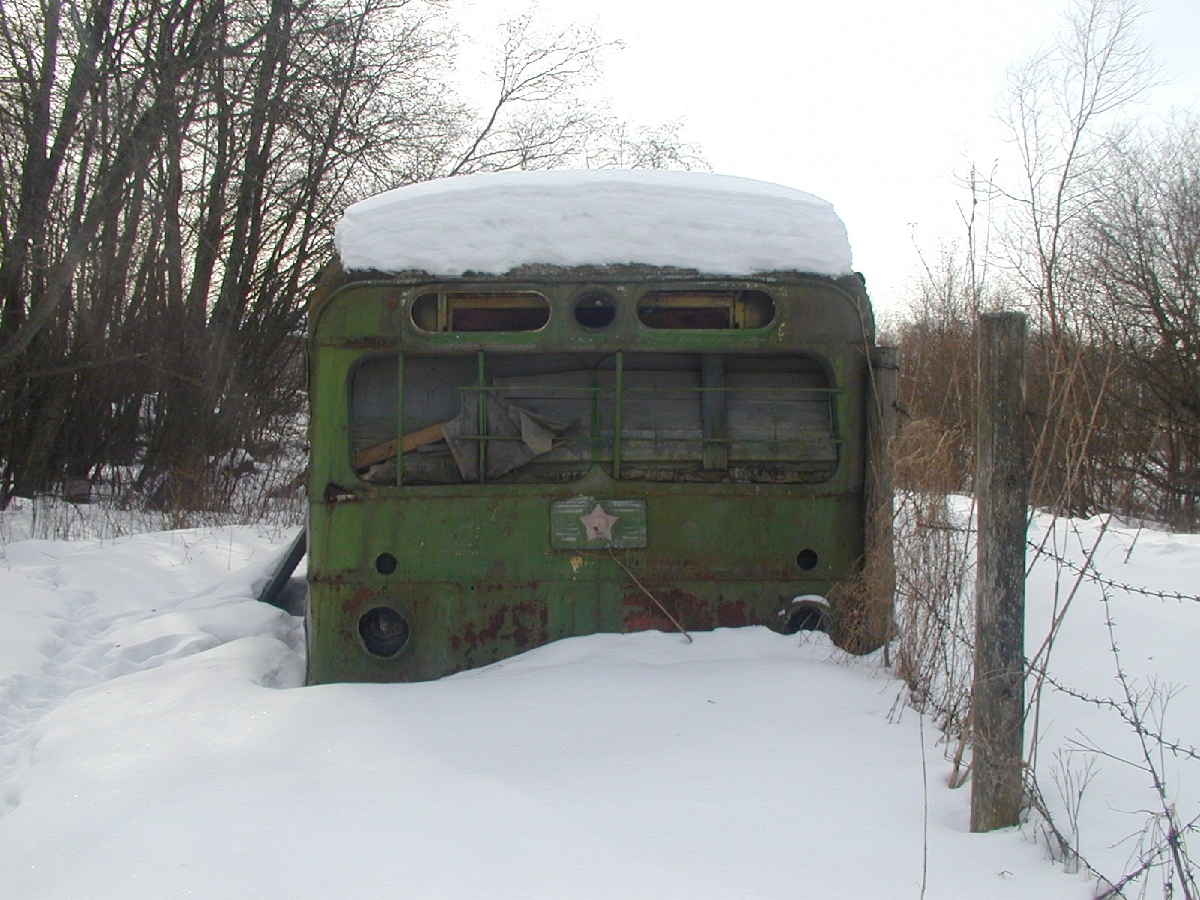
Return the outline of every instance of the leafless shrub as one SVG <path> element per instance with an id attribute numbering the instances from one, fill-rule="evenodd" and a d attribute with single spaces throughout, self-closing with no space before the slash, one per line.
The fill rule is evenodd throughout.
<path id="1" fill-rule="evenodd" d="M 960 450 L 962 437 L 929 419 L 906 422 L 894 446 L 897 483 L 904 486 L 898 497 L 896 521 L 896 671 L 908 686 L 913 706 L 934 716 L 939 728 L 950 735 L 963 735 L 966 729 L 972 679 L 970 665 L 974 634 L 974 618 L 970 592 L 973 581 L 973 541 L 969 500 L 952 492 L 957 488 L 961 469 Z"/>

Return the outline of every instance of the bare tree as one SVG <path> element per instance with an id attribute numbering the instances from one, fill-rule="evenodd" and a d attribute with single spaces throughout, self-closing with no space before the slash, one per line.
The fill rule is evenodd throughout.
<path id="1" fill-rule="evenodd" d="M 1009 201 L 1010 214 L 1002 230 L 1005 258 L 1015 294 L 1035 314 L 1029 376 L 1029 394 L 1036 432 L 1032 493 L 1035 502 L 1075 514 L 1087 514 L 1115 499 L 1098 488 L 1107 480 L 1096 444 L 1114 434 L 1104 397 L 1120 374 L 1122 360 L 1097 335 L 1094 316 L 1098 295 L 1083 263 L 1083 221 L 1102 196 L 1103 177 L 1113 133 L 1123 126 L 1118 115 L 1144 96 L 1157 74 L 1135 27 L 1143 9 L 1136 0 L 1073 0 L 1058 40 L 1010 71 L 1004 118 L 1020 161 L 1018 178 L 1011 182 L 997 181 L 998 193 Z"/>
<path id="2" fill-rule="evenodd" d="M 1157 76 L 1148 50 L 1137 35 L 1136 24 L 1144 9 L 1138 0 L 1074 0 L 1066 13 L 1066 25 L 1057 40 L 1008 72 L 1007 108 L 1000 114 L 1019 155 L 1020 171 L 1015 187 L 999 186 L 1011 202 L 1012 215 L 1007 227 L 1008 259 L 1019 281 L 1043 313 L 1048 327 L 1055 333 L 1069 322 L 1072 285 L 1072 241 L 1080 216 L 1097 199 L 1095 175 L 1103 166 L 1113 116 L 1143 97 Z"/>
<path id="3" fill-rule="evenodd" d="M 608 43 L 582 27 L 545 31 L 529 13 L 503 27 L 496 58 L 494 104 L 480 113 L 446 87 L 455 52 L 452 29 L 433 0 L 169 0 L 125 0 L 17 0 L 0 6 L 0 352 L 0 506 L 15 492 L 45 491 L 62 478 L 87 478 L 105 463 L 141 462 L 141 480 L 165 501 L 212 491 L 213 457 L 240 446 L 259 453 L 272 422 L 301 408 L 302 372 L 298 364 L 308 288 L 329 258 L 332 226 L 344 206 L 371 193 L 439 175 L 579 163 L 586 145 L 619 123 L 581 98 Z M 637 161 L 682 164 L 686 153 L 668 130 Z"/>
<path id="4" fill-rule="evenodd" d="M 445 174 L 451 176 L 470 172 L 521 169 L 551 168 L 576 152 L 594 120 L 576 92 L 597 77 L 600 55 L 616 43 L 604 40 L 592 29 L 574 25 L 550 32 L 541 28 L 532 9 L 502 23 L 491 76 L 495 92 L 492 105 L 471 128 Z"/>
<path id="5" fill-rule="evenodd" d="M 1144 436 L 1143 448 L 1121 466 L 1148 483 L 1157 499 L 1148 511 L 1178 528 L 1193 528 L 1200 524 L 1200 211 L 1200 147 L 1194 117 L 1186 118 L 1138 137 L 1128 137 L 1111 151 L 1101 199 L 1089 209 L 1085 222 L 1087 259 L 1103 300 L 1095 311 L 1105 333 L 1120 352 L 1128 377 L 1111 398 L 1125 427 Z"/>

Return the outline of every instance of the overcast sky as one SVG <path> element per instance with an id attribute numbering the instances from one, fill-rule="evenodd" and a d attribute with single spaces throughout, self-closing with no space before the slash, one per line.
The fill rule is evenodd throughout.
<path id="1" fill-rule="evenodd" d="M 1004 152 L 994 115 L 1006 68 L 1049 41 L 1061 23 L 1061 0 L 839 0 L 835 3 L 789 3 L 778 0 L 666 3 L 655 0 L 556 0 L 541 7 L 548 20 L 589 22 L 625 47 L 609 53 L 598 92 L 609 98 L 616 115 L 646 124 L 682 119 L 684 138 L 698 144 L 714 171 L 772 181 L 818 194 L 833 203 L 847 224 L 856 261 L 879 308 L 893 308 L 920 267 L 916 247 L 935 256 L 939 242 L 962 236 L 956 206 L 966 196 L 955 180 L 973 163 L 988 169 Z M 1171 83 L 1156 92 L 1157 105 L 1200 108 L 1200 0 L 1156 0 L 1140 27 Z M 453 8 L 469 34 L 484 37 L 503 12 L 528 6 L 503 0 L 465 0 Z"/>

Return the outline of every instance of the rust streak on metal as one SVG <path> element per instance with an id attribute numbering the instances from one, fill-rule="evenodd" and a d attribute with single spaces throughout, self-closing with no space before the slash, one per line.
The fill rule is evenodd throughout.
<path id="1" fill-rule="evenodd" d="M 764 623 L 745 600 L 726 601 L 718 597 L 716 601 L 710 602 L 677 588 L 670 588 L 654 593 L 658 600 L 687 630 L 709 630 L 719 627 L 741 627 Z M 625 594 L 622 601 L 626 611 L 622 620 L 627 631 L 650 630 L 672 631 L 676 627 L 666 613 L 652 605 L 643 593 L 630 591 Z"/>
<path id="2" fill-rule="evenodd" d="M 719 604 L 716 609 L 716 627 L 743 627 L 759 623 L 750 606 L 743 600 L 736 601 L 726 601 Z"/>
<path id="3" fill-rule="evenodd" d="M 544 602 L 528 601 L 522 603 L 498 606 L 487 615 L 482 623 L 471 621 L 464 623 L 459 633 L 450 636 L 449 641 L 457 656 L 466 660 L 469 666 L 477 664 L 476 655 L 488 651 L 488 647 L 497 643 L 509 643 L 521 650 L 529 649 L 549 642 L 548 621 L 548 609 Z"/>

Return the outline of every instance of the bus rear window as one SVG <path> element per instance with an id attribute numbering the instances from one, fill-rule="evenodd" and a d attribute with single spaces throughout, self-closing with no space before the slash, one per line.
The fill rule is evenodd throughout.
<path id="1" fill-rule="evenodd" d="M 753 290 L 663 290 L 646 293 L 640 298 L 637 305 L 638 317 L 643 324 L 653 329 L 718 330 L 749 329 L 766 327 L 775 317 L 775 306 L 771 297 L 764 292 Z"/>
<path id="2" fill-rule="evenodd" d="M 429 332 L 521 332 L 538 330 L 549 322 L 550 306 L 546 298 L 532 291 L 515 291 L 511 292 L 443 292 L 422 294 L 414 300 L 411 307 L 412 322 L 418 329 Z"/>
<path id="3" fill-rule="evenodd" d="M 487 353 L 369 358 L 353 368 L 350 386 L 350 431 L 353 466 L 361 479 L 372 484 L 559 483 L 581 479 L 594 464 L 623 481 L 817 484 L 834 476 L 841 456 L 833 400 L 837 390 L 826 368 L 815 359 L 800 355 L 575 352 L 548 354 Z"/>

